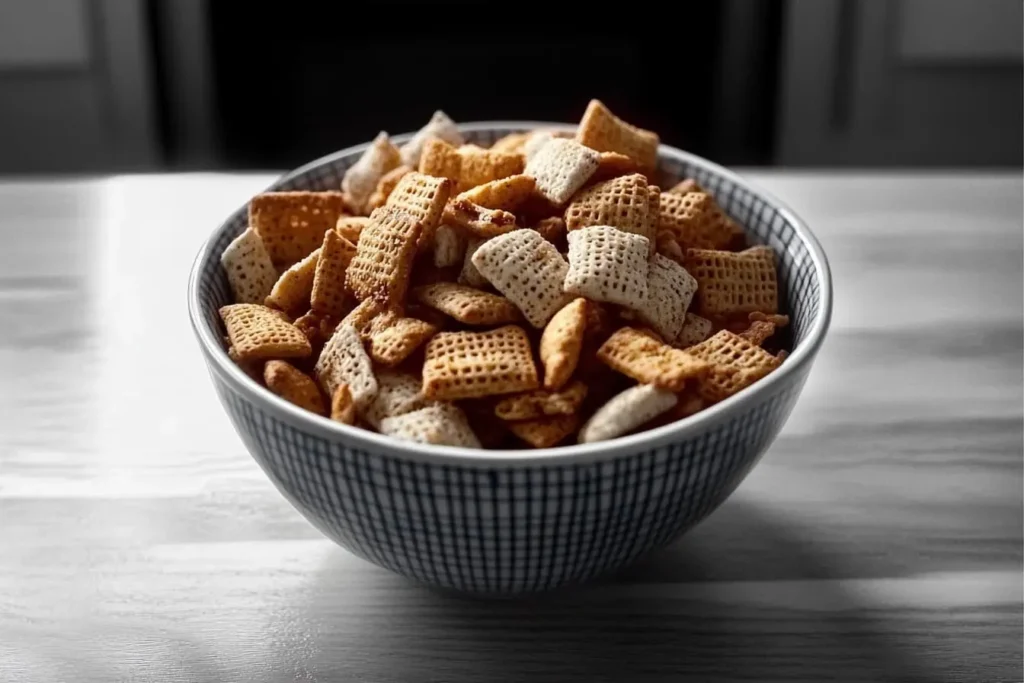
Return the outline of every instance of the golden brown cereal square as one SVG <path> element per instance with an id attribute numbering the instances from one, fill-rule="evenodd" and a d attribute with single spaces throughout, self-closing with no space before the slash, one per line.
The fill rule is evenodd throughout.
<path id="1" fill-rule="evenodd" d="M 540 389 L 530 392 L 509 396 L 499 401 L 495 407 L 495 415 L 504 420 L 524 420 L 577 413 L 587 394 L 587 385 L 580 381 L 574 381 L 563 389 L 555 391 Z"/>
<path id="2" fill-rule="evenodd" d="M 357 247 L 334 231 L 326 232 L 316 267 L 310 299 L 310 308 L 323 316 L 341 318 L 345 312 L 345 273 L 349 264 L 356 254 Z"/>
<path id="3" fill-rule="evenodd" d="M 652 172 L 656 168 L 659 137 L 656 133 L 629 124 L 617 117 L 600 100 L 592 99 L 589 104 L 577 129 L 576 141 L 599 152 L 617 152 L 634 159 L 645 172 Z"/>
<path id="4" fill-rule="evenodd" d="M 478 205 L 460 196 L 454 199 L 445 207 L 443 216 L 445 221 L 462 227 L 469 233 L 477 237 L 486 238 L 512 231 L 516 228 L 516 215 L 501 209 L 489 209 Z"/>
<path id="5" fill-rule="evenodd" d="M 695 299 L 697 313 L 711 318 L 750 313 L 755 311 L 772 314 L 778 313 L 778 291 L 777 276 L 773 253 L 767 246 L 742 252 L 732 252 L 712 250 L 688 249 L 686 256 L 686 270 L 698 281 L 698 290 Z"/>
<path id="6" fill-rule="evenodd" d="M 391 308 L 403 304 L 410 277 L 418 240 L 421 233 L 421 223 L 408 213 L 392 206 L 386 206 L 372 212 L 370 223 L 362 232 L 356 253 L 346 272 L 346 287 L 360 300 L 373 299 L 385 307 Z"/>
<path id="7" fill-rule="evenodd" d="M 323 192 L 296 191 L 292 192 L 268 192 L 253 197 L 249 204 L 249 223 L 259 234 L 275 266 L 286 267 L 304 258 L 321 245 L 325 232 L 333 228 L 344 211 L 344 201 L 341 193 L 332 191 Z"/>
<path id="8" fill-rule="evenodd" d="M 644 384 L 650 384 L 669 391 L 677 392 L 683 389 L 687 380 L 697 378 L 707 373 L 708 364 L 686 352 L 673 348 L 634 328 L 624 327 L 613 334 L 598 350 L 598 358 L 611 368 Z"/>
<path id="9" fill-rule="evenodd" d="M 424 144 L 418 167 L 419 173 L 432 176 L 446 178 L 454 183 L 458 183 L 461 174 L 462 156 L 457 152 L 455 147 L 440 139 L 433 138 L 427 140 Z"/>
<path id="10" fill-rule="evenodd" d="M 371 331 L 370 344 L 370 356 L 376 362 L 386 367 L 392 367 L 404 361 L 418 348 L 437 332 L 437 328 L 432 324 L 415 318 L 405 317 L 396 317 L 386 325 L 378 326 Z"/>
<path id="11" fill-rule="evenodd" d="M 517 174 L 482 184 L 459 194 L 456 198 L 468 201 L 487 209 L 499 209 L 513 212 L 530 197 L 535 188 L 536 183 L 533 177 L 523 174 Z"/>
<path id="12" fill-rule="evenodd" d="M 295 313 L 309 308 L 317 264 L 322 249 L 318 248 L 305 258 L 290 267 L 278 278 L 271 291 L 265 300 L 266 305 L 274 307 L 287 312 Z"/>
<path id="13" fill-rule="evenodd" d="M 518 309 L 506 298 L 466 286 L 448 282 L 439 282 L 434 284 L 417 287 L 412 291 L 412 298 L 416 301 L 440 311 L 465 324 L 472 325 L 497 325 L 515 322 L 519 319 Z"/>
<path id="14" fill-rule="evenodd" d="M 549 448 L 557 445 L 573 433 L 579 425 L 579 415 L 571 414 L 508 423 L 507 427 L 513 434 L 535 448 Z"/>
<path id="15" fill-rule="evenodd" d="M 721 330 L 709 339 L 687 350 L 690 355 L 705 362 L 711 367 L 707 375 L 700 379 L 698 384 L 702 398 L 711 403 L 721 401 L 751 385 L 777 368 L 780 362 L 775 356 L 728 330 Z"/>
<path id="16" fill-rule="evenodd" d="M 695 180 L 687 178 L 680 181 L 667 191 L 669 193 L 683 195 L 693 192 L 707 192 Z"/>
<path id="17" fill-rule="evenodd" d="M 511 154 L 498 151 L 479 149 L 462 149 L 457 152 L 461 157 L 459 177 L 457 185 L 457 192 L 462 192 L 486 183 L 524 173 L 524 157 L 519 154 Z"/>
<path id="18" fill-rule="evenodd" d="M 647 180 L 641 173 L 617 177 L 598 183 L 578 193 L 569 204 L 565 213 L 565 223 L 569 232 L 592 226 L 610 226 L 623 231 L 644 236 L 654 245 L 655 234 L 649 215 L 650 199 Z"/>
<path id="19" fill-rule="evenodd" d="M 387 200 L 386 205 L 403 211 L 417 220 L 421 225 L 420 241 L 426 243 L 431 241 L 451 191 L 452 183 L 447 178 L 429 176 L 416 172 L 411 172 L 402 177 Z"/>
<path id="20" fill-rule="evenodd" d="M 336 223 L 335 229 L 339 234 L 353 244 L 357 246 L 362 231 L 369 223 L 369 218 L 365 216 L 341 216 Z"/>
<path id="21" fill-rule="evenodd" d="M 442 332 L 433 337 L 427 345 L 423 376 L 425 397 L 434 400 L 454 400 L 528 391 L 538 388 L 539 384 L 529 339 L 522 328 L 512 325 L 485 332 Z"/>
<path id="22" fill-rule="evenodd" d="M 658 230 L 670 230 L 680 245 L 689 248 L 712 249 L 723 249 L 737 242 L 743 235 L 742 230 L 722 212 L 709 194 L 700 192 L 693 192 L 683 195 L 666 192 L 660 199 Z"/>
<path id="23" fill-rule="evenodd" d="M 220 308 L 219 312 L 224 324 L 232 346 L 240 360 L 252 360 L 282 358 L 302 358 L 310 355 L 311 347 L 307 339 L 300 330 L 280 317 L 279 312 L 258 304 L 232 304 Z"/>

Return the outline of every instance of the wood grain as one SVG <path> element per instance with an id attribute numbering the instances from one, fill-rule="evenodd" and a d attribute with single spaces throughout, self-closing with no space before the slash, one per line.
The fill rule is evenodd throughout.
<path id="1" fill-rule="evenodd" d="M 799 404 L 770 453 L 722 508 L 675 545 L 598 584 L 523 602 L 482 602 L 434 592 L 360 561 L 320 537 L 276 492 L 245 451 L 216 401 L 187 321 L 184 286 L 195 250 L 221 218 L 271 181 L 270 176 L 208 175 L 125 177 L 83 181 L 0 184 L 0 576 L 0 681 L 770 681 L 1020 681 L 1022 651 L 1022 184 L 1020 175 L 760 174 L 754 180 L 792 205 L 815 229 L 832 261 L 836 291 L 835 324 Z"/>

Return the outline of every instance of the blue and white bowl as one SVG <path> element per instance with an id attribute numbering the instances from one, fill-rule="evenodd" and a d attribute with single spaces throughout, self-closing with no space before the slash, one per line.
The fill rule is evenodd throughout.
<path id="1" fill-rule="evenodd" d="M 530 593 L 581 582 L 627 565 L 649 551 L 668 544 L 715 509 L 734 490 L 774 440 L 790 414 L 829 326 L 832 302 L 830 272 L 824 252 L 806 225 L 788 208 L 723 167 L 663 144 L 659 152 L 660 171 L 674 181 L 688 176 L 713 193 L 722 207 L 746 228 L 751 241 L 772 245 L 778 257 L 780 292 L 792 321 L 793 352 L 778 370 L 740 393 L 690 418 L 648 431 L 605 442 L 540 450 L 494 451 L 414 444 L 334 422 L 294 406 L 261 387 L 230 360 L 223 346 L 218 308 L 232 300 L 218 254 L 247 226 L 247 207 L 241 207 L 213 232 L 196 257 L 187 291 L 190 317 L 222 404 L 251 454 L 286 498 L 320 531 L 353 553 L 380 566 L 435 586 L 469 593 L 504 596 Z M 333 153 L 285 175 L 267 190 L 336 190 L 346 169 L 358 159 L 366 144 Z M 482 122 L 459 126 L 469 142 L 488 145 L 506 134 L 540 127 L 573 129 L 569 126 L 531 122 Z"/>

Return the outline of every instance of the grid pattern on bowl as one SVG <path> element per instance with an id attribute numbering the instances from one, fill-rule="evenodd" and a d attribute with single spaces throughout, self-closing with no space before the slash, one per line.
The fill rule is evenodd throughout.
<path id="1" fill-rule="evenodd" d="M 463 464 L 432 463 L 402 458 L 398 451 L 376 452 L 296 428 L 264 403 L 253 401 L 212 370 L 215 386 L 244 443 L 278 488 L 312 524 L 347 549 L 378 565 L 437 586 L 480 594 L 510 595 L 540 591 L 585 580 L 626 565 L 644 553 L 665 544 L 710 513 L 736 487 L 778 433 L 792 409 L 810 367 L 808 363 L 786 381 L 751 395 L 740 410 L 670 444 L 651 447 L 595 463 L 535 462 L 525 466 L 493 467 L 483 459 Z M 752 241 L 771 245 L 778 255 L 780 295 L 784 311 L 791 315 L 794 347 L 804 342 L 819 312 L 821 284 L 809 251 L 786 219 L 766 199 L 695 161 L 668 152 L 660 156 L 661 171 L 674 178 L 691 177 L 713 194 L 728 214 L 745 226 Z M 207 259 L 199 264 L 198 294 L 205 323 L 219 336 L 218 306 L 229 302 L 230 290 L 216 256 L 247 225 L 244 207 L 230 217 L 217 233 Z M 274 190 L 336 189 L 347 167 L 359 157 L 358 152 L 328 158 L 322 163 L 287 176 L 273 186 Z M 514 129 L 466 130 L 467 141 L 488 144 Z"/>

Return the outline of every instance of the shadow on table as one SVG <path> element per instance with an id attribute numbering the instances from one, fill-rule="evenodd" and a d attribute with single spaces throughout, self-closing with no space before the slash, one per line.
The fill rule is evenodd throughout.
<path id="1" fill-rule="evenodd" d="M 319 616 L 322 656 L 309 663 L 318 681 L 360 675 L 367 680 L 523 681 L 740 680 L 923 680 L 880 633 L 877 625 L 842 591 L 809 545 L 779 521 L 751 504 L 732 500 L 693 533 L 616 576 L 591 585 L 521 601 L 485 601 L 438 593 L 382 572 L 380 581 L 387 586 L 373 605 L 358 631 L 332 632 L 332 616 L 324 610 Z M 741 533 L 756 541 L 763 550 L 748 558 L 723 552 L 720 533 Z M 338 578 L 328 562 L 320 579 L 333 584 Z M 337 661 L 341 652 L 359 653 L 359 663 Z"/>

